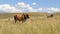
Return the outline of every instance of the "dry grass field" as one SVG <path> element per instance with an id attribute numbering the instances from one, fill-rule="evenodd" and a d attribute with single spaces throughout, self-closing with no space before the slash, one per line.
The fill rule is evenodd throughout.
<path id="1" fill-rule="evenodd" d="M 54 13 L 54 17 L 50 18 L 47 19 L 47 15 L 48 15 L 50 14 L 38 13 L 28 13 L 30 14 L 30 18 L 26 21 L 24 23 L 16 21 L 18 22 L 16 23 L 14 23 L 14 21 L 13 16 L 16 14 L 0 14 L 0 34 L 60 34 L 60 14 L 59 13 L 55 14 Z M 7 19 L 11 18 L 10 19 L 10 20 Z"/>

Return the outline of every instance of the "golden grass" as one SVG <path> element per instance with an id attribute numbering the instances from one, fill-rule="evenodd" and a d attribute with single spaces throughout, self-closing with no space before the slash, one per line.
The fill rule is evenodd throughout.
<path id="1" fill-rule="evenodd" d="M 13 20 L 13 15 L 11 15 L 12 17 L 9 16 L 7 16 L 7 13 L 6 16 L 3 16 L 3 15 L 0 17 L 0 34 L 60 34 L 60 16 L 54 15 L 54 17 L 53 18 L 49 18 L 47 19 L 45 14 L 39 14 L 37 15 L 37 14 L 31 14 L 30 18 L 25 22 L 23 24 L 22 22 L 17 22 L 17 23 L 14 23 L 14 20 Z M 8 17 L 10 17 L 10 20 L 8 20 Z M 5 18 L 2 18 L 2 17 L 5 17 Z M 10 14 L 9 14 L 10 15 Z"/>

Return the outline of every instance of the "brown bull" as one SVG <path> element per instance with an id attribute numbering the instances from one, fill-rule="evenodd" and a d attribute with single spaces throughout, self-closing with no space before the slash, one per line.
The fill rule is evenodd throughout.
<path id="1" fill-rule="evenodd" d="M 19 23 L 21 20 L 23 24 L 23 21 L 26 21 L 29 17 L 29 15 L 27 14 L 18 14 L 14 16 L 15 24 L 18 19 Z"/>

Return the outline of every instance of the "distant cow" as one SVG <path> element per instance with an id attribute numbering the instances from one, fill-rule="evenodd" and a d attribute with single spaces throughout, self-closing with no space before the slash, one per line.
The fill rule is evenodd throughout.
<path id="1" fill-rule="evenodd" d="M 14 16 L 15 24 L 17 20 L 19 21 L 23 21 L 21 22 L 25 21 L 27 21 L 25 20 L 29 18 L 29 15 L 27 14 L 18 14 Z"/>
<path id="2" fill-rule="evenodd" d="M 51 14 L 50 16 L 47 16 L 47 18 L 53 17 L 55 15 Z"/>

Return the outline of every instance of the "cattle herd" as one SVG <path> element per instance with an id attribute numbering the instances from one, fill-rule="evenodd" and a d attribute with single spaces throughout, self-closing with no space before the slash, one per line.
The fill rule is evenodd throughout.
<path id="1" fill-rule="evenodd" d="M 19 22 L 22 21 L 22 23 L 25 21 L 29 18 L 30 18 L 29 14 L 23 14 L 25 13 L 21 14 L 18 14 L 14 15 L 14 18 L 15 24 L 18 20 Z M 53 17 L 53 14 L 52 14 L 49 16 L 46 17 L 49 18 Z"/>

